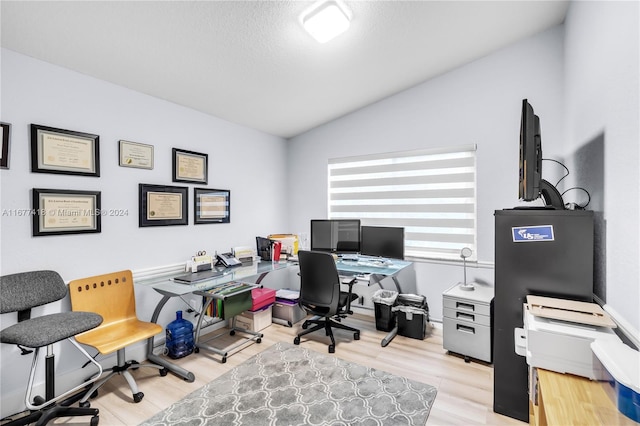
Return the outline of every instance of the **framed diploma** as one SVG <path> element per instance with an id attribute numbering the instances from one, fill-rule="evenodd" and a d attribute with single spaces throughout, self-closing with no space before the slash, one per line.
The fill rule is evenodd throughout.
<path id="1" fill-rule="evenodd" d="M 194 152 L 174 148 L 172 149 L 173 157 L 172 163 L 173 165 L 173 182 L 200 183 L 207 184 L 208 174 L 208 154 Z"/>
<path id="2" fill-rule="evenodd" d="M 0 138 L 1 142 L 0 153 L 0 168 L 9 169 L 9 155 L 11 124 L 2 122 L 0 122 Z"/>
<path id="3" fill-rule="evenodd" d="M 194 224 L 222 223 L 230 223 L 230 190 L 225 190 L 198 188 L 194 188 Z"/>
<path id="4" fill-rule="evenodd" d="M 119 142 L 119 166 L 124 167 L 129 167 L 147 169 L 153 169 L 154 165 L 154 149 L 153 145 L 139 143 L 121 140 Z"/>
<path id="5" fill-rule="evenodd" d="M 177 225 L 188 225 L 188 187 L 183 187 L 145 184 L 139 184 L 139 227 Z"/>
<path id="6" fill-rule="evenodd" d="M 31 124 L 31 172 L 79 175 L 100 177 L 99 159 L 99 136 L 97 135 Z"/>
<path id="7" fill-rule="evenodd" d="M 96 191 L 62 190 L 33 188 L 32 193 L 33 222 L 32 220 L 33 236 L 91 233 L 101 233 L 101 193 Z"/>

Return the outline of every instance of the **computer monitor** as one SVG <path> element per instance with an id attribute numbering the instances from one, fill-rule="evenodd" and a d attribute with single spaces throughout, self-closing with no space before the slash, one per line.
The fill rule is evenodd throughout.
<path id="1" fill-rule="evenodd" d="M 553 185 L 542 178 L 542 148 L 540 122 L 539 117 L 535 114 L 533 108 L 525 98 L 522 102 L 521 124 L 519 146 L 519 199 L 526 201 L 533 201 L 542 197 L 547 207 L 558 209 L 565 209 L 564 203 L 561 195 Z"/>
<path id="2" fill-rule="evenodd" d="M 397 259 L 404 259 L 404 228 L 400 227 L 368 226 L 361 226 L 361 254 L 365 255 L 376 256 Z"/>
<path id="3" fill-rule="evenodd" d="M 311 220 L 311 228 L 310 232 L 311 242 L 311 250 L 338 253 L 360 253 L 360 219 L 335 219 L 333 220 Z"/>

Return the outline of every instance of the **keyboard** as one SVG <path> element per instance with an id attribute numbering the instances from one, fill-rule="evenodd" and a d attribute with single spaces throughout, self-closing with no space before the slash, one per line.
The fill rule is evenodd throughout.
<path id="1" fill-rule="evenodd" d="M 212 270 L 201 271 L 193 273 L 188 273 L 174 277 L 174 281 L 178 283 L 190 284 L 209 279 L 214 278 L 225 275 L 227 271 L 223 270 L 212 269 Z"/>

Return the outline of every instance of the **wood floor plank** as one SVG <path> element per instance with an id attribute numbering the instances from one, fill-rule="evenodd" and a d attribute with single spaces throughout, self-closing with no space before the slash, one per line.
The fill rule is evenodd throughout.
<path id="1" fill-rule="evenodd" d="M 334 355 L 345 360 L 385 371 L 436 386 L 438 393 L 426 425 L 525 425 L 521 422 L 492 412 L 493 372 L 491 366 L 480 362 L 466 363 L 462 357 L 449 354 L 442 348 L 442 331 L 440 327 L 434 327 L 424 341 L 397 335 L 387 347 L 381 347 L 381 341 L 387 333 L 375 329 L 375 319 L 369 314 L 356 313 L 344 322 L 361 329 L 361 339 L 354 342 L 352 333 L 340 330 L 336 331 L 336 351 Z M 145 395 L 141 403 L 133 403 L 130 391 L 124 379 L 120 377 L 111 380 L 109 384 L 101 389 L 97 398 L 91 400 L 91 406 L 100 409 L 100 426 L 131 426 L 141 422 L 275 343 L 281 341 L 292 342 L 301 324 L 290 327 L 274 324 L 263 330 L 264 336 L 260 344 L 250 344 L 227 358 L 227 363 L 221 364 L 219 355 L 213 355 L 204 351 L 173 362 L 195 373 L 196 379 L 192 384 L 170 373 L 165 377 L 159 377 L 157 370 L 149 369 L 139 369 L 133 372 L 140 389 Z M 321 331 L 302 338 L 301 346 L 326 354 L 328 338 Z M 86 419 L 58 419 L 55 424 L 86 424 Z M 225 337 L 220 339 L 222 345 L 233 341 L 235 337 Z"/>

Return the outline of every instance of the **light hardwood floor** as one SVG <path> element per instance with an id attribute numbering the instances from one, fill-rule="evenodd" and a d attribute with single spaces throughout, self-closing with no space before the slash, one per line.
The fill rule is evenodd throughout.
<path id="1" fill-rule="evenodd" d="M 335 356 L 353 362 L 399 375 L 437 387 L 438 392 L 426 425 L 524 425 L 522 422 L 494 413 L 492 407 L 493 370 L 490 366 L 477 362 L 465 363 L 463 358 L 449 354 L 442 348 L 442 329 L 436 325 L 424 341 L 398 336 L 384 349 L 380 343 L 387 333 L 375 330 L 375 321 L 372 315 L 357 313 L 344 322 L 361 329 L 361 340 L 352 342 L 352 334 L 339 330 L 335 333 L 337 342 Z M 114 378 L 100 390 L 98 397 L 90 401 L 92 407 L 100 408 L 100 426 L 136 425 L 241 363 L 250 357 L 279 341 L 292 342 L 302 323 L 297 323 L 293 328 L 274 324 L 263 330 L 264 336 L 260 344 L 253 343 L 232 355 L 222 364 L 219 357 L 204 351 L 173 361 L 196 374 L 195 382 L 189 383 L 170 373 L 165 377 L 160 377 L 155 369 L 140 369 L 133 372 L 140 389 L 146 395 L 140 403 L 133 403 L 130 391 L 123 377 Z M 321 333 L 313 333 L 302 339 L 301 346 L 327 354 L 326 337 Z M 77 424 L 88 421 L 84 419 L 59 419 L 55 423 Z"/>

